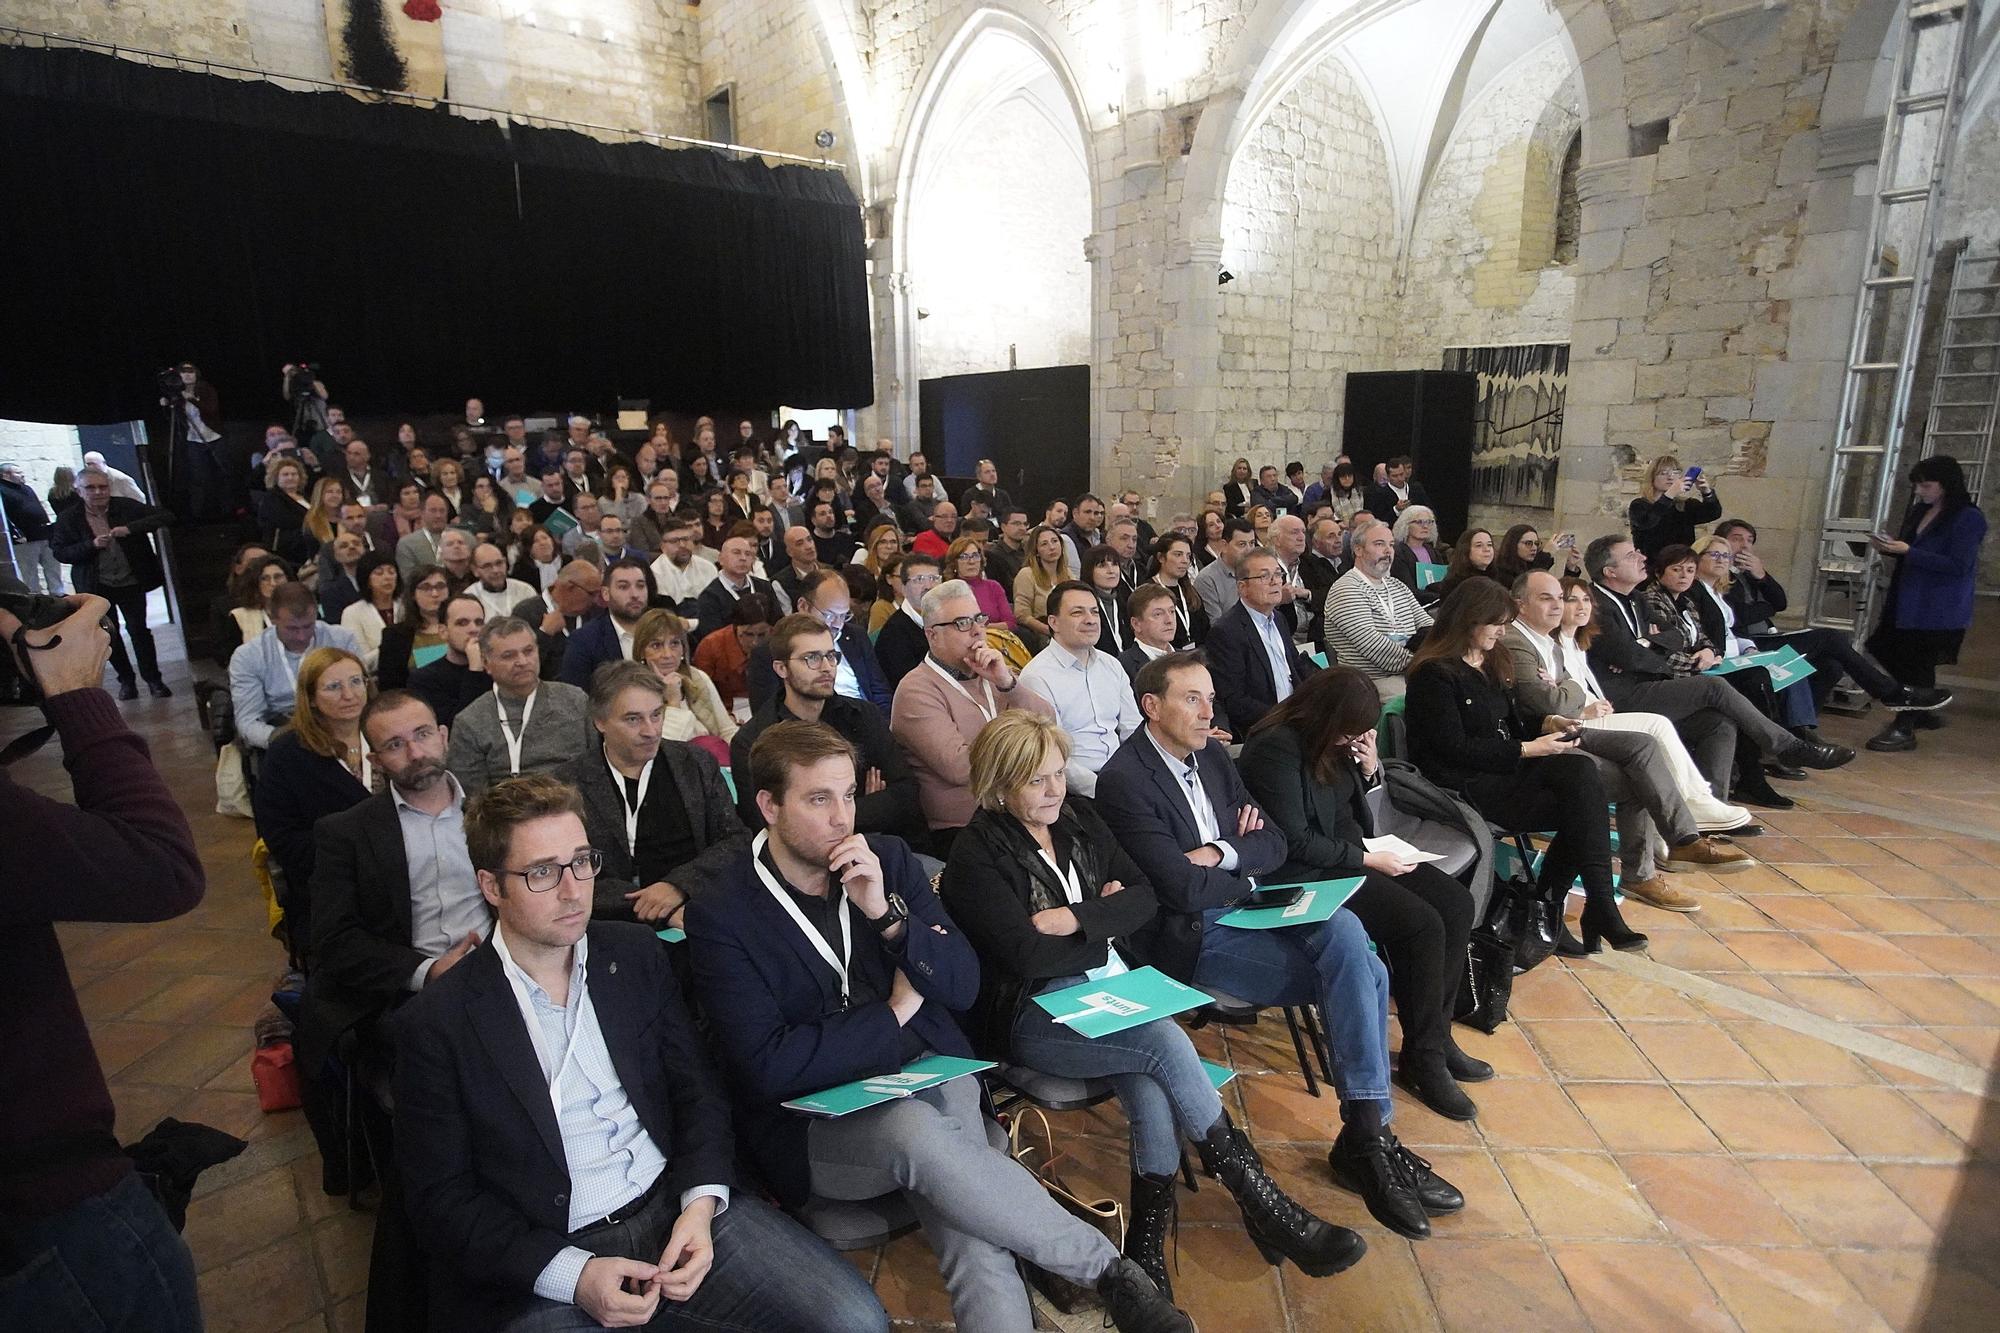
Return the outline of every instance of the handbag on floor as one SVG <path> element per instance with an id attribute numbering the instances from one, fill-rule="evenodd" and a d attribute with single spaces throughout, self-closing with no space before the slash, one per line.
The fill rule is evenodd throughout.
<path id="1" fill-rule="evenodd" d="M 1068 1185 L 1057 1169 L 1060 1159 L 1046 1114 L 1038 1107 L 1024 1103 L 1010 1110 L 1009 1154 L 1031 1172 L 1063 1209 L 1105 1235 L 1122 1254 L 1127 1220 L 1124 1205 L 1111 1198 L 1086 1199 Z M 1062 1312 L 1070 1315 L 1099 1304 L 1095 1292 L 1024 1261 L 1029 1281 Z"/>
<path id="2" fill-rule="evenodd" d="M 1500 939 L 1491 927 L 1482 925 L 1471 932 L 1468 939 L 1465 962 L 1461 969 L 1455 1019 L 1489 1035 L 1507 1020 L 1514 972 L 1514 949 Z"/>

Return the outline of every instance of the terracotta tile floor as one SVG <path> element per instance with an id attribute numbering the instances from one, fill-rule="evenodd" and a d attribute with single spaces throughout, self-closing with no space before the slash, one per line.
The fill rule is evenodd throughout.
<path id="1" fill-rule="evenodd" d="M 1500 1067 L 1499 1080 L 1471 1089 L 1483 1112 L 1474 1126 L 1444 1121 L 1398 1095 L 1399 1131 L 1469 1194 L 1469 1209 L 1416 1245 L 1388 1233 L 1328 1180 L 1323 1156 L 1336 1127 L 1334 1102 L 1306 1095 L 1280 1026 L 1197 1033 L 1203 1053 L 1241 1072 L 1225 1095 L 1284 1184 L 1315 1209 L 1368 1235 L 1370 1254 L 1347 1275 L 1317 1281 L 1261 1264 L 1213 1184 L 1184 1199 L 1178 1285 L 1203 1330 L 1596 1328 L 1991 1328 L 2000 1289 L 1992 1258 L 2000 1237 L 2000 827 L 2000 694 L 1967 692 L 1915 755 L 1863 756 L 1848 769 L 1787 786 L 1800 808 L 1770 816 L 1753 871 L 1720 879 L 1686 875 L 1706 909 L 1687 917 L 1627 906 L 1664 970 L 1624 959 L 1553 962 L 1517 980 L 1512 1021 L 1491 1037 L 1461 1029 L 1460 1042 Z M 250 826 L 209 810 L 211 751 L 198 731 L 184 664 L 172 664 L 176 699 L 128 706 L 187 804 L 211 874 L 210 892 L 198 911 L 167 925 L 66 928 L 69 963 L 130 1140 L 167 1114 L 202 1120 L 248 1137 L 249 1152 L 205 1177 L 187 1224 L 212 1330 L 360 1329 L 370 1219 L 319 1193 L 317 1155 L 299 1114 L 260 1115 L 248 1076 L 249 1027 L 282 963 L 247 868 Z M 917 1236 L 854 1257 L 903 1327 L 942 1328 L 950 1313 L 927 1246 Z M 1122 1193 L 1128 1158 L 1115 1108 L 1057 1116 L 1078 1185 Z M 24 779 L 63 795 L 67 787 L 52 751 L 17 767 Z M 1857 745 L 1879 722 L 1831 717 L 1828 735 Z"/>

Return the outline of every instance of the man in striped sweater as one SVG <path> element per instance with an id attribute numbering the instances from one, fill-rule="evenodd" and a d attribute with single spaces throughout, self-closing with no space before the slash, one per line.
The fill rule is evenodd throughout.
<path id="1" fill-rule="evenodd" d="M 1407 644 L 1418 629 L 1430 627 L 1433 619 L 1408 587 L 1390 575 L 1396 543 L 1388 523 L 1366 523 L 1353 534 L 1354 566 L 1333 583 L 1325 600 L 1324 627 L 1329 660 L 1357 668 L 1371 677 L 1384 703 L 1405 693 L 1404 675 L 1412 656 Z"/>

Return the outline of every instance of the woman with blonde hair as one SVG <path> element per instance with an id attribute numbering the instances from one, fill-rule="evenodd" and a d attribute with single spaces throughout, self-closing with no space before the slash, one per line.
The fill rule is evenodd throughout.
<path id="1" fill-rule="evenodd" d="M 308 891 L 315 863 L 314 825 L 321 818 L 350 808 L 370 795 L 376 781 L 359 722 L 372 694 L 366 668 L 360 657 L 340 647 L 320 647 L 307 652 L 299 668 L 293 716 L 273 739 L 264 756 L 251 796 L 256 828 L 284 876 L 280 900 L 292 953 L 303 959 L 311 944 Z"/>
<path id="2" fill-rule="evenodd" d="M 455 458 L 441 457 L 430 467 L 431 490 L 443 496 L 454 521 L 463 516 L 470 522 L 472 516 L 465 511 L 472 503 L 472 493 L 465 488 L 463 468 Z"/>
<path id="3" fill-rule="evenodd" d="M 740 728 L 726 708 L 711 677 L 691 663 L 686 620 L 671 611 L 656 609 L 647 611 L 638 621 L 632 636 L 633 659 L 652 668 L 666 686 L 666 714 L 662 732 L 663 738 L 702 745 L 728 766 L 728 743 Z"/>
<path id="4" fill-rule="evenodd" d="M 1055 527 L 1044 524 L 1032 529 L 1027 541 L 1027 558 L 1016 576 L 1013 591 L 1016 623 L 1028 627 L 1045 640 L 1051 636 L 1047 618 L 1047 597 L 1054 586 L 1069 577 L 1063 537 Z"/>
<path id="5" fill-rule="evenodd" d="M 1629 504 L 1628 514 L 1635 546 L 1649 559 L 1649 572 L 1659 572 L 1651 565 L 1656 554 L 1669 545 L 1692 545 L 1698 527 L 1721 519 L 1723 508 L 1707 474 L 1700 468 L 1683 469 L 1676 456 L 1662 455 L 1653 460 L 1641 482 L 1640 495 Z"/>
<path id="6" fill-rule="evenodd" d="M 329 542 L 338 528 L 339 511 L 345 500 L 345 488 L 338 479 L 329 476 L 321 478 L 312 485 L 308 507 L 304 520 L 304 528 L 319 543 Z"/>
<path id="7" fill-rule="evenodd" d="M 1140 961 L 1129 941 L 1152 925 L 1158 909 L 1155 894 L 1142 872 L 1088 803 L 1067 800 L 1068 738 L 1052 718 L 1011 708 L 983 727 L 969 748 L 970 790 L 979 808 L 955 841 L 939 886 L 942 901 L 980 957 L 982 988 L 965 1028 L 979 1054 L 1055 1076 L 1111 1080 L 1130 1122 L 1132 1217 L 1124 1252 L 1172 1299 L 1164 1243 L 1176 1220 L 1176 1179 L 1183 1139 L 1194 1143 L 1205 1166 L 1237 1201 L 1252 1240 L 1268 1263 L 1288 1258 L 1310 1275 L 1328 1275 L 1350 1266 L 1366 1249 L 1358 1235 L 1320 1220 L 1271 1182 L 1246 1136 L 1233 1126 L 1185 1031 L 1171 1019 L 1156 1019 L 1094 1042 L 1052 1019 L 1033 997 L 1122 974 Z"/>

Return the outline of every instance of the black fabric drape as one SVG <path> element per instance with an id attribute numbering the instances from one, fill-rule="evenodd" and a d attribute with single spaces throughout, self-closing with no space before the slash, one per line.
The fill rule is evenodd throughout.
<path id="1" fill-rule="evenodd" d="M 152 414 L 151 371 L 190 358 L 222 390 L 229 415 L 289 419 L 279 400 L 279 366 L 303 358 L 319 364 L 335 399 L 356 413 L 448 411 L 475 393 L 494 403 L 599 406 L 620 395 L 690 405 L 726 401 L 857 407 L 872 400 L 872 363 L 860 209 L 838 172 L 637 144 L 605 144 L 570 131 L 508 127 L 423 109 L 144 66 L 107 56 L 67 50 L 0 49 L 0 183 L 18 349 L 0 383 L 0 417 L 87 422 Z"/>

